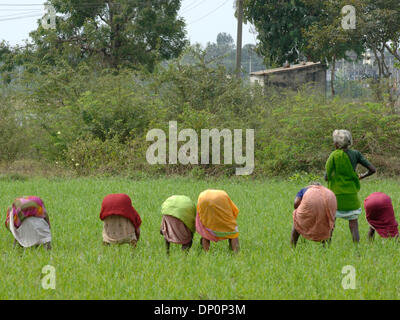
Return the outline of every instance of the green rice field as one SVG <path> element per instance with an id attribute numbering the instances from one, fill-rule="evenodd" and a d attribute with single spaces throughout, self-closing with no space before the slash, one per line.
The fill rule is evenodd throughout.
<path id="1" fill-rule="evenodd" d="M 292 225 L 293 200 L 297 192 L 305 183 L 282 180 L 255 180 L 234 178 L 222 180 L 196 180 L 181 178 L 172 178 L 160 180 L 135 180 L 112 178 L 84 178 L 68 179 L 64 178 L 15 180 L 2 178 L 0 182 L 0 205 L 2 226 L 0 230 L 0 299 L 199 299 L 400 299 L 400 245 L 392 240 L 383 240 L 378 235 L 373 243 L 366 241 L 368 227 L 364 210 L 359 220 L 361 242 L 358 246 L 352 243 L 347 221 L 341 220 L 337 221 L 331 245 L 325 248 L 320 244 L 300 239 L 296 249 L 292 249 L 289 242 Z M 171 245 L 171 256 L 166 255 L 163 238 L 159 232 L 161 220 L 160 207 L 164 200 L 174 194 L 184 194 L 196 200 L 200 192 L 208 188 L 225 189 L 240 210 L 238 220 L 241 250 L 237 255 L 228 251 L 228 240 L 211 244 L 210 252 L 205 253 L 200 249 L 199 234 L 195 235 L 193 247 L 187 255 L 181 252 L 180 246 Z M 23 195 L 37 195 L 44 200 L 52 224 L 53 250 L 49 252 L 41 248 L 13 248 L 13 237 L 4 225 L 7 208 L 15 198 Z M 106 247 L 102 245 L 102 222 L 99 217 L 102 198 L 110 193 L 126 193 L 132 198 L 133 204 L 142 217 L 141 237 L 135 250 L 128 245 Z M 392 198 L 397 218 L 400 212 L 400 182 L 395 180 L 367 179 L 362 181 L 361 199 L 376 191 L 385 192 Z M 42 280 L 45 275 L 41 269 L 47 265 L 54 266 L 56 273 L 56 287 L 47 290 L 42 287 Z M 343 266 L 354 266 L 356 273 L 356 288 L 344 290 L 342 281 L 346 275 L 342 273 Z"/>

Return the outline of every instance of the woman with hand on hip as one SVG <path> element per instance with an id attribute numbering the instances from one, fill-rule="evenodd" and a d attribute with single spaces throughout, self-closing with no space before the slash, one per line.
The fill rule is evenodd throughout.
<path id="1" fill-rule="evenodd" d="M 359 243 L 358 216 L 362 213 L 360 200 L 358 194 L 360 187 L 360 180 L 365 178 L 375 173 L 376 169 L 359 151 L 351 149 L 352 141 L 352 137 L 350 132 L 346 130 L 335 130 L 333 133 L 333 141 L 336 149 L 329 157 L 326 163 L 326 175 L 325 177 L 328 182 L 328 188 L 335 193 L 337 200 L 337 207 L 336 218 L 341 218 L 349 221 L 349 226 L 352 236 L 354 242 Z M 356 170 L 357 164 L 360 164 L 368 169 L 368 172 L 357 176 Z"/>

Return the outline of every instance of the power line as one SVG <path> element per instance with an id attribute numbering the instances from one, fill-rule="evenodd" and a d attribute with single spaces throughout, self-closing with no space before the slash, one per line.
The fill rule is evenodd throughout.
<path id="1" fill-rule="evenodd" d="M 25 6 L 25 7 L 36 6 L 44 6 L 44 4 L 0 4 L 0 6 L 16 7 L 20 7 Z"/>
<path id="2" fill-rule="evenodd" d="M 48 2 L 45 2 L 41 4 L 38 3 L 34 4 L 19 4 L 11 3 L 3 4 L 5 3 L 0 3 L 0 7 L 34 7 L 50 5 L 52 4 Z M 73 4 L 72 7 L 96 7 L 103 6 L 106 4 L 92 3 L 80 3 L 78 4 Z M 121 6 L 124 4 L 122 3 L 113 3 L 113 5 L 117 6 Z M 135 3 L 134 0 L 128 0 L 127 2 Z M 196 1 L 198 0 L 194 0 Z"/>
<path id="3" fill-rule="evenodd" d="M 37 14 L 39 13 L 35 10 L 31 10 L 33 11 L 29 11 L 25 13 L 18 13 L 11 14 L 0 16 L 0 20 L 2 18 L 11 18 L 16 16 L 20 16 L 21 14 L 25 15 L 28 14 L 37 13 Z"/>
<path id="4" fill-rule="evenodd" d="M 18 13 L 10 15 L 4 16 L 0 16 L 0 22 L 4 21 L 8 21 L 21 19 L 31 17 L 35 17 L 39 15 L 39 12 L 43 9 L 24 8 L 26 9 L 9 9 L 11 8 L 4 9 L 0 8 L 0 12 L 3 11 L 13 11 Z M 218 10 L 229 2 L 231 0 L 225 0 L 222 4 L 217 7 L 203 16 L 187 24 L 190 25 L 198 22 L 206 18 Z M 46 4 L 13 4 L 7 3 L 9 4 L 0 4 L 0 7 L 14 7 L 18 8 L 25 7 L 35 7 L 40 6 L 44 7 Z M 199 0 L 196 0 L 184 8 L 186 12 L 194 9 L 204 3 L 204 0 L 197 2 Z M 96 4 L 79 4 L 78 7 L 84 8 L 97 7 L 100 5 Z M 30 15 L 34 12 L 38 12 L 34 15 Z M 23 14 L 20 16 L 15 16 L 18 14 Z"/>
<path id="5" fill-rule="evenodd" d="M 37 4 L 39 3 L 33 4 L 25 4 L 5 3 L 0 3 L 0 11 L 6 11 L 4 10 L 14 11 L 21 10 L 18 8 L 22 8 L 25 7 L 25 9 L 20 9 L 23 10 L 32 10 L 32 7 L 45 7 L 47 3 Z M 195 0 L 180 10 L 185 12 L 194 9 L 206 1 L 204 0 Z M 81 3 L 73 5 L 74 8 L 96 8 L 102 6 L 102 4 L 90 3 Z M 116 3 L 113 5 L 119 6 L 123 5 L 120 3 Z M 2 9 L 2 7 L 10 7 L 6 9 Z M 16 9 L 11 9 L 11 8 L 15 8 Z M 39 9 L 34 9 L 37 10 L 41 10 Z"/>
<path id="6" fill-rule="evenodd" d="M 0 22 L 15 20 L 18 20 L 26 18 L 35 17 L 39 17 L 37 18 L 44 16 L 41 14 L 35 13 L 37 14 L 33 14 L 27 15 L 19 16 L 11 18 L 10 16 L 10 18 L 6 18 L 0 19 Z"/>
<path id="7" fill-rule="evenodd" d="M 187 8 L 183 9 L 181 13 L 185 13 L 190 11 L 198 7 L 205 2 L 204 0 L 200 0 L 198 3 L 193 6 L 189 7 L 191 8 L 185 7 Z"/>
<path id="8" fill-rule="evenodd" d="M 221 5 L 217 7 L 213 10 L 207 14 L 203 16 L 196 20 L 189 23 L 187 24 L 190 25 L 191 25 L 200 21 L 214 13 L 222 7 L 231 0 L 227 0 L 225 1 L 221 4 Z"/>
<path id="9" fill-rule="evenodd" d="M 35 12 L 39 13 L 43 13 L 43 15 L 47 13 L 46 9 L 47 5 L 45 3 L 41 4 L 8 4 L 0 3 L 0 13 L 4 11 L 8 11 L 15 12 L 14 14 L 10 12 L 10 15 L 4 16 L 0 16 L 0 19 L 4 18 L 8 20 L 0 20 L 0 21 L 7 21 L 12 20 L 14 19 L 10 19 L 15 15 L 31 13 Z M 88 4 L 89 3 L 85 4 L 79 4 L 74 6 L 74 8 L 86 9 L 97 8 L 99 7 L 99 4 L 92 4 L 94 3 Z M 17 19 L 24 18 L 22 17 L 23 16 L 15 18 Z M 43 8 L 38 8 L 36 7 L 40 6 Z"/>
<path id="10" fill-rule="evenodd" d="M 195 0 L 193 1 L 187 5 L 181 8 L 181 10 L 185 10 L 190 7 L 198 1 L 200 0 Z"/>
<path id="11" fill-rule="evenodd" d="M 34 9 L 31 8 L 27 9 L 0 9 L 1 12 L 7 11 L 11 11 L 15 12 L 17 11 L 21 12 L 26 11 L 42 11 L 42 9 Z"/>
<path id="12" fill-rule="evenodd" d="M 252 25 L 249 26 L 250 32 L 252 35 L 254 39 L 255 43 L 256 44 L 257 44 L 257 40 L 255 34 L 258 33 L 254 30 Z"/>
<path id="13" fill-rule="evenodd" d="M 14 7 L 18 8 L 23 7 L 39 7 L 37 6 L 45 7 L 46 5 L 46 3 L 42 3 L 44 4 L 0 4 L 0 7 Z M 93 7 L 97 7 L 101 6 L 101 4 L 89 3 L 83 3 L 78 4 L 72 6 L 74 7 L 81 7 L 79 8 L 87 7 L 85 8 Z M 121 5 L 118 3 L 114 4 L 117 5 Z M 5 9 L 0 9 L 0 10 L 4 10 Z"/>

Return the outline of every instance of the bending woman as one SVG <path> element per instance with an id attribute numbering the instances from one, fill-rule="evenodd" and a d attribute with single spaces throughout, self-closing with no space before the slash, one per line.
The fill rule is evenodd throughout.
<path id="1" fill-rule="evenodd" d="M 182 246 L 182 250 L 187 250 L 191 249 L 193 236 L 195 229 L 196 206 L 189 197 L 181 195 L 175 195 L 170 197 L 162 204 L 161 208 L 162 220 L 160 232 L 164 237 L 166 245 L 167 254 L 169 255 L 170 243 L 181 244 Z"/>
<path id="2" fill-rule="evenodd" d="M 200 242 L 204 250 L 208 252 L 210 245 L 210 241 L 216 242 L 228 239 L 229 243 L 230 249 L 236 252 L 239 252 L 239 233 L 236 220 L 239 212 L 239 210 L 229 197 L 225 191 L 221 190 L 210 190 L 203 191 L 199 196 L 197 205 L 196 226 L 196 230 L 201 236 Z"/>
<path id="3" fill-rule="evenodd" d="M 364 201 L 364 206 L 366 213 L 366 218 L 370 227 L 368 233 L 368 237 L 371 241 L 374 237 L 375 231 L 383 238 L 391 238 L 389 237 L 397 238 L 399 237 L 398 224 L 396 220 L 393 207 L 392 202 L 390 197 L 384 193 L 379 192 L 375 192 L 368 196 Z"/>
<path id="4" fill-rule="evenodd" d="M 103 242 L 105 245 L 114 244 L 121 244 L 128 243 L 135 247 L 140 237 L 140 232 L 141 218 L 133 206 L 130 197 L 125 194 L 111 194 L 106 196 L 103 200 L 100 215 L 100 219 L 104 221 L 103 234 Z"/>
<path id="5" fill-rule="evenodd" d="M 14 237 L 14 247 L 17 243 L 21 246 L 26 248 L 28 247 L 39 246 L 43 245 L 47 250 L 51 250 L 51 242 L 52 238 L 50 228 L 50 220 L 43 202 L 39 197 L 33 196 L 29 196 L 27 197 L 17 198 L 7 210 L 7 218 L 5 224 L 8 230 L 10 230 Z"/>
<path id="6" fill-rule="evenodd" d="M 293 225 L 291 237 L 291 243 L 294 248 L 300 235 L 309 240 L 323 242 L 331 238 L 334 226 L 335 219 L 335 215 L 337 207 L 336 198 L 333 192 L 318 183 L 315 183 L 299 191 L 295 199 L 293 217 Z"/>
<path id="7" fill-rule="evenodd" d="M 360 180 L 373 174 L 376 172 L 375 167 L 367 160 L 363 156 L 359 151 L 348 148 L 352 145 L 352 137 L 350 132 L 346 130 L 335 130 L 333 134 L 333 139 L 336 150 L 330 155 L 326 163 L 326 179 L 328 182 L 328 188 L 335 193 L 337 200 L 337 207 L 336 218 L 341 218 L 349 221 L 349 226 L 352 236 L 354 242 L 359 242 L 358 217 L 362 211 L 358 193 L 360 189 Z M 357 164 L 360 164 L 368 169 L 368 172 L 358 176 L 356 172 Z"/>

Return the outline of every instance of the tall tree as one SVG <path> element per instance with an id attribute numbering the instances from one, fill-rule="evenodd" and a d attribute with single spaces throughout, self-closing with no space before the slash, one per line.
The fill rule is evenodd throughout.
<path id="1" fill-rule="evenodd" d="M 49 3 L 54 6 L 58 14 L 55 30 L 47 29 L 40 25 L 37 30 L 30 34 L 34 42 L 36 51 L 50 63 L 55 63 L 61 54 L 70 63 L 78 63 L 83 60 L 91 60 L 106 67 L 116 68 L 122 66 L 137 68 L 142 65 L 151 70 L 157 61 L 177 57 L 181 52 L 187 43 L 185 32 L 185 24 L 183 19 L 177 16 L 182 0 L 50 0 Z"/>
<path id="2" fill-rule="evenodd" d="M 322 2 L 318 0 L 303 0 L 312 11 L 320 13 L 309 27 L 303 31 L 305 42 L 303 49 L 304 54 L 310 59 L 314 61 L 321 61 L 331 67 L 331 94 L 335 95 L 334 83 L 335 79 L 336 62 L 343 59 L 347 60 L 351 60 L 355 55 L 357 60 L 365 50 L 362 34 L 359 29 L 343 28 L 343 21 L 342 8 L 346 5 L 351 4 L 355 7 L 361 4 L 356 0 L 331 0 Z"/>
<path id="3" fill-rule="evenodd" d="M 4 41 L 3 41 L 1 42 L 0 43 L 0 72 L 1 76 L 0 79 L 3 83 L 7 83 L 7 84 L 11 82 L 11 77 L 10 73 L 14 70 L 14 65 L 13 58 L 14 56 L 9 44 Z"/>
<path id="4" fill-rule="evenodd" d="M 317 13 L 313 13 L 301 0 L 244 0 L 244 10 L 246 19 L 255 26 L 258 33 L 257 37 L 259 41 L 258 48 L 258 53 L 265 57 L 265 63 L 268 65 L 282 65 L 285 61 L 292 62 L 298 62 L 300 57 L 300 51 L 304 44 L 304 38 L 302 33 L 302 29 L 307 28 L 315 19 Z"/>
<path id="5" fill-rule="evenodd" d="M 266 62 L 277 65 L 282 65 L 285 61 L 292 62 L 299 62 L 303 57 L 313 61 L 320 61 L 331 66 L 333 71 L 332 79 L 336 78 L 334 73 L 336 61 L 348 57 L 348 53 L 352 51 L 359 55 L 363 52 L 363 40 L 359 32 L 355 30 L 346 30 L 342 28 L 342 16 L 341 11 L 344 6 L 350 4 L 359 4 L 359 0 L 328 0 L 324 1 L 316 0 L 262 0 L 245 0 L 246 15 L 248 20 L 254 24 L 257 30 L 259 43 L 258 48 L 259 52 L 266 58 Z M 331 90 L 334 95 L 334 87 L 332 82 Z"/>
<path id="6" fill-rule="evenodd" d="M 242 63 L 242 67 L 246 72 L 248 74 L 252 72 L 257 71 L 265 70 L 267 68 L 266 67 L 262 58 L 256 52 L 256 46 L 252 44 L 246 44 L 243 48 Z"/>
<path id="7" fill-rule="evenodd" d="M 385 60 L 385 53 L 389 52 L 392 55 L 400 62 L 400 2 L 397 0 L 365 0 L 359 7 L 359 12 L 362 12 L 359 16 L 359 27 L 362 31 L 366 47 L 370 49 L 373 53 L 376 61 L 378 65 L 379 79 L 390 76 L 390 72 Z"/>
<path id="8" fill-rule="evenodd" d="M 235 54 L 236 46 L 233 37 L 229 34 L 223 32 L 217 35 L 216 43 L 212 42 L 208 42 L 205 49 L 206 55 L 205 57 L 212 65 L 223 64 L 229 72 L 234 72 L 235 68 Z"/>
<path id="9" fill-rule="evenodd" d="M 235 48 L 235 45 L 233 37 L 230 34 L 223 32 L 217 35 L 216 43 L 218 47 L 226 47 L 232 50 L 236 49 Z"/>
<path id="10" fill-rule="evenodd" d="M 219 33 L 217 36 L 216 43 L 208 42 L 205 51 L 206 54 L 205 57 L 208 62 L 215 66 L 219 64 L 223 64 L 227 70 L 227 71 L 233 73 L 236 68 L 235 54 L 236 56 L 236 46 L 233 38 L 230 34 L 224 33 Z M 249 70 L 255 71 L 264 70 L 265 66 L 263 62 L 263 58 L 256 53 L 255 46 L 251 44 L 245 44 L 242 49 L 242 70 L 247 74 L 251 71 Z M 250 64 L 252 66 L 250 69 Z"/>

